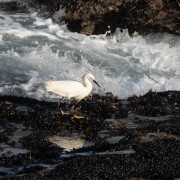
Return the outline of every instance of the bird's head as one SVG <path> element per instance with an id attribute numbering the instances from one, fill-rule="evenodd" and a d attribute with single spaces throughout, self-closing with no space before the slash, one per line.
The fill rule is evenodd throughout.
<path id="1" fill-rule="evenodd" d="M 99 85 L 95 80 L 94 76 L 90 73 L 84 75 L 84 79 L 88 79 L 89 81 L 94 82 L 97 86 L 101 87 Z"/>

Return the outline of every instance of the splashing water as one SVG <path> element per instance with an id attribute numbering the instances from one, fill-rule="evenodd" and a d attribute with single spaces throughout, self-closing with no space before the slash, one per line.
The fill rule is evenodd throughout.
<path id="1" fill-rule="evenodd" d="M 50 95 L 46 92 L 43 85 L 46 80 L 52 79 L 57 80 L 68 79 L 72 79 L 81 81 L 81 77 L 87 72 L 91 72 L 101 86 L 101 90 L 95 87 L 94 92 L 99 93 L 104 93 L 109 91 L 121 98 L 126 98 L 134 93 L 142 94 L 146 93 L 150 89 L 158 91 L 173 90 L 180 90 L 180 56 L 179 52 L 180 46 L 180 38 L 172 35 L 164 34 L 155 34 L 144 37 L 136 34 L 131 38 L 125 29 L 122 33 L 118 28 L 111 38 L 106 38 L 105 35 L 92 36 L 88 36 L 70 32 L 67 30 L 66 25 L 60 25 L 53 23 L 51 19 L 45 19 L 38 17 L 38 13 L 20 13 L 12 14 L 0 11 L 0 70 L 1 74 L 0 79 L 0 94 L 7 94 L 28 96 L 33 98 L 42 99 L 56 96 Z"/>

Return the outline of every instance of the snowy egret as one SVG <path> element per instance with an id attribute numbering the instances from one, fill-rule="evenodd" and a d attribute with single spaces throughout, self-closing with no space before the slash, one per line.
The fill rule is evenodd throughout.
<path id="1" fill-rule="evenodd" d="M 92 74 L 88 73 L 89 74 L 85 74 L 82 78 L 83 82 L 83 84 L 79 82 L 75 81 L 71 81 L 67 80 L 63 81 L 47 81 L 45 84 L 45 89 L 48 91 L 63 97 L 69 99 L 73 98 L 79 102 L 81 100 L 90 94 L 92 90 L 92 82 L 96 83 L 99 87 L 100 87 L 98 83 L 96 82 L 94 77 Z"/>

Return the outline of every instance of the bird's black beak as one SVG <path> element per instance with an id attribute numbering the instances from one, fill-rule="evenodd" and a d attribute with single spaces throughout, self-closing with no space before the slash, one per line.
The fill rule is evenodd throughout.
<path id="1" fill-rule="evenodd" d="M 94 79 L 93 81 L 96 85 L 100 87 L 100 86 Z"/>

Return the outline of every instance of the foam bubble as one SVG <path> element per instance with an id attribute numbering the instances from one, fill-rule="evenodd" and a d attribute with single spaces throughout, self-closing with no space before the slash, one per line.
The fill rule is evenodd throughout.
<path id="1" fill-rule="evenodd" d="M 52 24 L 52 20 L 53 19 L 49 18 L 46 20 L 45 20 L 41 18 L 36 17 L 36 20 L 33 24 L 37 26 L 48 26 Z"/>

